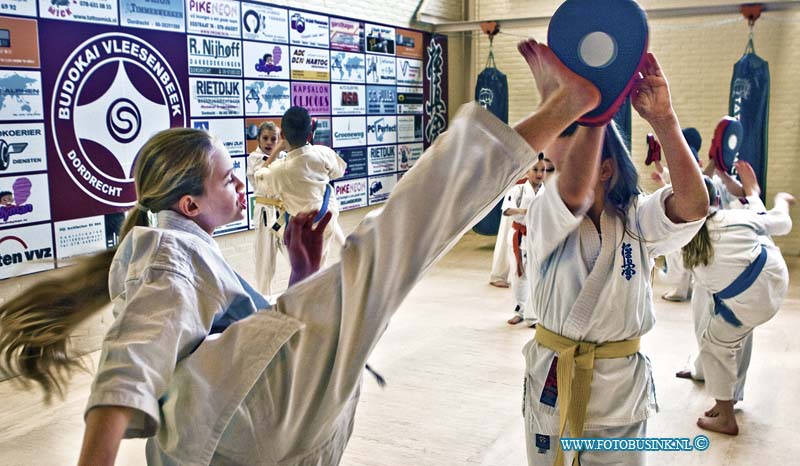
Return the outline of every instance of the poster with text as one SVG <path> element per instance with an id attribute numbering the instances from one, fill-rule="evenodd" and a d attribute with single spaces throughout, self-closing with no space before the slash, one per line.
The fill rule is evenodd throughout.
<path id="1" fill-rule="evenodd" d="M 36 174 L 34 175 L 18 175 L 0 176 L 0 218 L 0 228 L 51 220 L 48 182 L 46 174 Z"/>
<path id="2" fill-rule="evenodd" d="M 393 114 L 397 113 L 397 88 L 393 86 L 367 86 L 366 94 L 367 96 L 367 114 Z"/>
<path id="3" fill-rule="evenodd" d="M 402 58 L 398 58 L 397 61 L 396 73 L 397 77 L 397 84 L 405 86 L 422 86 L 423 82 L 423 72 L 422 68 L 423 64 L 421 60 Z"/>
<path id="4" fill-rule="evenodd" d="M 245 149 L 244 134 L 242 128 L 242 119 L 236 118 L 231 119 L 193 119 L 191 122 L 191 127 L 197 129 L 201 129 L 208 132 L 220 140 L 230 155 L 234 156 L 246 154 Z"/>
<path id="5" fill-rule="evenodd" d="M 369 198 L 368 196 L 369 205 L 373 205 L 385 203 L 395 186 L 398 178 L 393 174 L 380 176 L 370 177 L 368 179 Z"/>
<path id="6" fill-rule="evenodd" d="M 327 115 L 331 113 L 330 97 L 331 89 L 329 83 L 301 82 L 293 81 L 291 93 L 293 106 L 298 106 L 306 108 L 310 115 Z"/>
<path id="7" fill-rule="evenodd" d="M 420 60 L 423 58 L 423 32 L 397 28 L 396 31 L 396 53 L 398 57 L 414 58 Z"/>
<path id="8" fill-rule="evenodd" d="M 394 145 L 387 145 L 383 146 L 371 146 L 368 148 L 369 152 L 369 175 L 371 176 L 395 172 L 397 163 L 397 147 Z"/>
<path id="9" fill-rule="evenodd" d="M 366 120 L 364 116 L 358 117 L 332 117 L 333 143 L 333 148 L 343 147 L 364 146 L 367 144 L 366 127 Z"/>
<path id="10" fill-rule="evenodd" d="M 343 176 L 345 178 L 366 177 L 368 174 L 368 153 L 366 147 L 351 147 L 351 148 L 336 149 L 337 154 L 347 163 L 347 167 Z"/>
<path id="11" fill-rule="evenodd" d="M 423 143 L 407 143 L 407 144 L 398 144 L 397 169 L 399 171 L 406 171 L 413 167 L 422 155 L 424 151 L 424 147 Z"/>
<path id="12" fill-rule="evenodd" d="M 364 23 L 359 21 L 332 17 L 330 19 L 330 49 L 354 52 L 364 52 Z"/>
<path id="13" fill-rule="evenodd" d="M 365 25 L 366 35 L 366 52 L 385 54 L 394 56 L 395 52 L 395 28 L 381 25 L 367 24 Z"/>
<path id="14" fill-rule="evenodd" d="M 398 124 L 396 116 L 367 116 L 367 132 L 369 145 L 386 144 L 392 144 L 398 142 Z"/>
<path id="15" fill-rule="evenodd" d="M 289 40 L 289 35 L 288 10 L 274 6 L 245 2 L 241 2 L 241 8 L 242 38 L 247 40 L 273 42 L 286 44 Z"/>
<path id="16" fill-rule="evenodd" d="M 289 10 L 290 36 L 290 43 L 294 45 L 299 45 L 325 48 L 329 48 L 329 28 L 328 17 L 307 12 Z"/>
<path id="17" fill-rule="evenodd" d="M 248 78 L 273 79 L 283 79 L 288 80 L 290 77 L 290 68 L 289 64 L 290 58 L 288 45 L 262 42 L 252 42 L 244 41 L 244 75 Z"/>
<path id="18" fill-rule="evenodd" d="M 342 84 L 331 84 L 332 115 L 362 115 L 366 113 L 366 98 L 364 85 Z"/>
<path id="19" fill-rule="evenodd" d="M 338 82 L 359 83 L 363 84 L 365 82 L 366 70 L 366 58 L 364 54 L 360 53 L 354 53 L 331 50 L 331 66 L 330 75 L 331 81 Z"/>
<path id="20" fill-rule="evenodd" d="M 190 105 L 192 117 L 210 117 L 241 116 L 243 111 L 243 91 L 242 80 L 234 80 L 210 78 L 190 78 Z"/>
<path id="21" fill-rule="evenodd" d="M 397 113 L 402 114 L 422 114 L 424 110 L 423 105 L 423 88 L 409 87 L 397 87 Z"/>
<path id="22" fill-rule="evenodd" d="M 0 14 L 11 14 L 21 16 L 36 17 L 36 0 L 0 0 Z"/>
<path id="23" fill-rule="evenodd" d="M 61 267 L 68 264 L 60 262 L 74 257 L 101 251 L 117 246 L 119 241 L 119 235 L 126 214 L 121 213 L 102 215 L 59 222 L 54 223 L 56 250 L 56 255 L 59 262 L 58 266 Z"/>
<path id="24" fill-rule="evenodd" d="M 62 0 L 39 0 L 39 17 L 47 19 L 92 23 L 111 25 L 117 25 L 118 7 L 117 0 L 74 0 L 70 1 Z"/>
<path id="25" fill-rule="evenodd" d="M 185 32 L 185 25 L 184 0 L 119 0 L 120 4 L 120 21 L 122 26 L 155 30 L 179 32 Z"/>
<path id="26" fill-rule="evenodd" d="M 0 230 L 0 279 L 4 279 L 52 269 L 55 267 L 53 246 L 51 236 L 51 224 L 45 224 Z"/>
<path id="27" fill-rule="evenodd" d="M 301 80 L 330 81 L 330 63 L 329 50 L 325 50 L 303 47 L 295 47 L 290 47 L 291 59 L 291 79 Z"/>
<path id="28" fill-rule="evenodd" d="M 402 115 L 397 117 L 397 142 L 408 142 L 423 141 L 423 119 L 422 115 Z"/>
<path id="29" fill-rule="evenodd" d="M 242 77 L 242 41 L 215 37 L 194 36 L 190 35 L 187 38 L 188 65 L 189 75 L 208 75 L 226 77 Z"/>
<path id="30" fill-rule="evenodd" d="M 44 127 L 44 123 L 30 123 L 28 124 L 3 124 L 0 128 L 0 175 L 41 171 L 45 171 L 47 168 Z"/>
<path id="31" fill-rule="evenodd" d="M 279 81 L 245 80 L 245 113 L 247 116 L 262 115 L 273 115 L 282 116 L 285 111 L 291 107 L 291 97 L 290 82 L 286 81 Z"/>
<path id="32" fill-rule="evenodd" d="M 28 71 L 4 70 L 0 69 L 0 121 L 17 120 L 42 120 L 44 116 L 42 94 L 42 77 L 40 72 Z"/>
<path id="33" fill-rule="evenodd" d="M 318 145 L 323 145 L 328 147 L 332 147 L 332 138 L 331 117 L 315 117 L 316 125 L 316 129 L 315 127 L 312 143 Z"/>
<path id="34" fill-rule="evenodd" d="M 0 67 L 33 68 L 38 68 L 40 64 L 37 21 L 32 19 L 23 19 L 7 17 L 0 17 Z"/>
<path id="35" fill-rule="evenodd" d="M 186 0 L 187 32 L 191 34 L 209 35 L 227 37 L 237 39 L 241 38 L 241 29 L 240 2 L 232 0 Z"/>
<path id="36" fill-rule="evenodd" d="M 447 36 L 426 34 L 424 38 L 424 67 L 425 79 L 423 87 L 424 97 L 424 127 L 423 132 L 425 148 L 429 146 L 435 139 L 447 129 L 448 123 L 448 76 L 447 49 L 448 43 Z"/>
<path id="37" fill-rule="evenodd" d="M 336 196 L 340 207 L 340 211 L 345 211 L 365 207 L 368 205 L 367 200 L 367 178 L 359 178 L 340 181 L 334 181 L 333 184 Z"/>
<path id="38" fill-rule="evenodd" d="M 367 83 L 372 84 L 377 84 L 392 85 L 396 84 L 396 61 L 394 57 L 390 57 L 378 55 L 368 55 L 366 57 L 366 69 Z"/>

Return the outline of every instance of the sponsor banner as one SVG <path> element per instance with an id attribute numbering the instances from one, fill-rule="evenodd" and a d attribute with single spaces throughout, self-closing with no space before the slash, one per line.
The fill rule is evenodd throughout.
<path id="1" fill-rule="evenodd" d="M 0 67 L 33 68 L 39 68 L 40 64 L 37 20 L 6 17 L 0 17 Z M 7 4 L 0 1 L 0 14 L 4 13 L 2 7 Z"/>
<path id="2" fill-rule="evenodd" d="M 357 114 L 362 115 L 366 113 L 366 103 L 365 86 L 361 85 L 343 84 L 331 84 L 332 115 L 350 115 Z"/>
<path id="3" fill-rule="evenodd" d="M 205 78 L 189 78 L 191 115 L 195 117 L 242 116 L 243 95 L 242 80 L 236 80 Z"/>
<path id="4" fill-rule="evenodd" d="M 285 45 L 271 43 L 255 42 L 250 42 L 244 41 L 244 75 L 248 78 L 273 79 L 284 79 L 288 80 L 290 76 L 289 55 L 289 47 Z"/>
<path id="5" fill-rule="evenodd" d="M 246 147 L 245 152 L 249 154 L 256 150 L 258 146 L 257 137 L 258 139 L 258 129 L 263 122 L 272 121 L 279 129 L 281 123 L 280 118 L 246 118 L 244 124 L 244 132 L 246 140 Z M 248 192 L 253 191 L 253 186 L 248 187 Z"/>
<path id="6" fill-rule="evenodd" d="M 424 61 L 424 142 L 427 147 L 442 133 L 446 130 L 448 123 L 448 76 L 447 49 L 448 45 L 447 36 L 426 34 L 424 38 L 425 42 L 424 50 L 425 54 Z"/>
<path id="7" fill-rule="evenodd" d="M 315 120 L 315 128 L 312 141 L 312 144 L 321 145 L 332 147 L 331 117 L 319 118 L 318 116 Z"/>
<path id="8" fill-rule="evenodd" d="M 91 25 L 76 26 L 63 22 L 40 22 L 42 50 L 49 50 L 42 56 L 48 115 L 46 119 L 48 168 L 51 181 L 53 217 L 57 221 L 89 217 L 131 206 L 135 200 L 133 167 L 137 152 L 152 134 L 170 127 L 184 127 L 188 125 L 186 95 L 180 85 L 186 82 L 187 69 L 185 36 L 174 33 L 137 30 L 137 36 L 109 31 L 106 27 Z M 159 50 L 154 44 L 166 47 Z"/>
<path id="9" fill-rule="evenodd" d="M 397 117 L 397 142 L 408 142 L 423 141 L 423 120 L 422 115 L 402 115 Z"/>
<path id="10" fill-rule="evenodd" d="M 66 21 L 72 21 L 114 25 L 118 24 L 117 16 L 118 16 L 117 0 L 39 0 L 39 17 L 46 19 L 54 19 Z"/>
<path id="11" fill-rule="evenodd" d="M 237 39 L 241 37 L 241 26 L 240 2 L 231 0 L 186 0 L 187 28 L 187 33 L 228 37 Z"/>
<path id="12" fill-rule="evenodd" d="M 363 117 L 332 117 L 333 141 L 333 147 L 336 148 L 342 147 L 363 146 L 367 145 L 366 124 L 366 119 Z"/>
<path id="13" fill-rule="evenodd" d="M 46 221 L 50 219 L 50 208 L 48 183 L 46 174 L 39 174 L 35 175 L 25 175 L 0 177 L 0 228 L 16 225 Z"/>
<path id="14" fill-rule="evenodd" d="M 368 175 L 368 153 L 366 147 L 352 147 L 354 148 L 337 149 L 336 151 L 339 156 L 347 163 L 347 167 L 343 176 L 345 178 L 364 177 Z"/>
<path id="15" fill-rule="evenodd" d="M 423 143 L 412 143 L 408 144 L 398 144 L 397 169 L 399 171 L 405 171 L 413 167 L 422 155 L 424 151 L 424 147 Z"/>
<path id="16" fill-rule="evenodd" d="M 298 82 L 294 81 L 291 85 L 292 89 L 291 88 L 292 105 L 306 108 L 310 115 L 327 115 L 331 113 L 330 96 L 331 94 L 330 83 Z"/>
<path id="17" fill-rule="evenodd" d="M 367 83 L 372 84 L 396 85 L 396 62 L 394 57 L 390 57 L 377 55 L 366 55 L 366 71 Z"/>
<path id="18" fill-rule="evenodd" d="M 103 215 L 57 222 L 54 225 L 57 259 L 60 261 L 77 256 L 98 252 L 117 246 L 119 241 L 119 234 L 126 215 L 121 213 Z M 65 265 L 59 263 L 59 267 Z"/>
<path id="19" fill-rule="evenodd" d="M 228 152 L 232 156 L 245 154 L 245 145 L 241 119 L 194 119 L 190 122 L 193 128 L 207 131 L 221 141 Z"/>
<path id="20" fill-rule="evenodd" d="M 0 14 L 11 14 L 21 16 L 36 17 L 36 0 L 0 0 Z"/>
<path id="21" fill-rule="evenodd" d="M 395 28 L 379 25 L 367 24 L 365 25 L 366 35 L 366 51 L 369 52 L 391 55 L 395 55 Z"/>
<path id="22" fill-rule="evenodd" d="M 55 265 L 53 250 L 51 224 L 46 224 L 0 230 L 0 279 L 4 279 L 42 271 L 54 269 Z"/>
<path id="23" fill-rule="evenodd" d="M 422 70 L 423 64 L 421 60 L 402 58 L 398 58 L 396 70 L 398 85 L 417 86 L 422 86 L 423 82 L 423 74 Z"/>
<path id="24" fill-rule="evenodd" d="M 288 43 L 289 39 L 288 31 L 289 27 L 288 18 L 288 10 L 273 6 L 242 2 L 241 7 L 242 39 L 269 42 Z"/>
<path id="25" fill-rule="evenodd" d="M 330 17 L 330 48 L 333 49 L 354 52 L 364 52 L 364 25 L 362 22 L 340 18 Z"/>
<path id="26" fill-rule="evenodd" d="M 328 17 L 311 13 L 289 10 L 290 36 L 290 43 L 294 45 L 299 45 L 325 48 L 329 48 L 329 28 Z"/>
<path id="27" fill-rule="evenodd" d="M 45 142 L 45 131 L 43 123 L 32 123 L 28 124 L 3 124 L 0 128 L 0 175 L 40 171 L 45 171 L 47 168 Z"/>
<path id="28" fill-rule="evenodd" d="M 422 114 L 424 110 L 423 103 L 423 88 L 405 87 L 397 87 L 397 114 Z"/>
<path id="29" fill-rule="evenodd" d="M 331 81 L 337 82 L 364 83 L 366 74 L 366 55 L 359 53 L 351 53 L 331 50 L 331 66 L 330 75 Z"/>
<path id="30" fill-rule="evenodd" d="M 396 171 L 397 159 L 397 147 L 394 145 L 387 145 L 385 146 L 371 146 L 368 148 L 369 154 L 369 160 L 368 173 L 370 176 L 388 173 L 392 173 Z"/>
<path id="31" fill-rule="evenodd" d="M 367 206 L 367 178 L 359 178 L 350 180 L 338 181 L 333 181 L 334 190 L 340 207 L 340 211 L 346 211 Z"/>
<path id="32" fill-rule="evenodd" d="M 402 57 L 413 58 L 421 60 L 423 57 L 423 36 L 422 32 L 398 28 L 396 31 L 396 53 L 398 57 Z"/>
<path id="33" fill-rule="evenodd" d="M 210 75 L 228 77 L 242 77 L 242 41 L 214 37 L 192 36 L 187 36 L 188 65 L 189 75 Z"/>
<path id="34" fill-rule="evenodd" d="M 388 198 L 397 183 L 397 178 L 395 174 L 386 175 L 371 177 L 368 178 L 368 185 L 369 195 L 368 200 L 369 205 L 374 205 L 384 203 Z"/>
<path id="35" fill-rule="evenodd" d="M 184 0 L 119 0 L 120 6 L 120 18 L 121 26 L 157 30 L 179 32 L 185 32 L 185 25 Z"/>
<path id="36" fill-rule="evenodd" d="M 367 129 L 368 143 L 369 145 L 378 144 L 392 144 L 397 142 L 398 136 L 398 124 L 396 116 L 367 116 Z"/>
<path id="37" fill-rule="evenodd" d="M 17 120 L 40 120 L 44 119 L 42 95 L 42 77 L 40 72 L 26 71 L 0 70 L 0 121 Z"/>
<path id="38" fill-rule="evenodd" d="M 367 102 L 367 114 L 393 114 L 397 113 L 397 88 L 393 86 L 367 86 L 366 90 Z"/>
<path id="39" fill-rule="evenodd" d="M 290 89 L 290 83 L 286 81 L 277 81 L 245 80 L 245 95 L 244 99 L 245 103 L 245 115 L 277 115 L 282 116 L 285 111 L 291 106 Z"/>
<path id="40" fill-rule="evenodd" d="M 291 47 L 291 79 L 321 81 L 330 81 L 330 62 L 329 51 L 317 49 L 301 47 Z"/>
<path id="41" fill-rule="evenodd" d="M 231 233 L 247 230 L 249 227 L 249 213 L 246 208 L 242 220 L 236 221 L 219 227 L 213 232 L 213 236 L 219 236 Z M 236 177 L 243 181 L 246 180 L 246 157 L 232 157 L 233 167 L 233 172 Z"/>

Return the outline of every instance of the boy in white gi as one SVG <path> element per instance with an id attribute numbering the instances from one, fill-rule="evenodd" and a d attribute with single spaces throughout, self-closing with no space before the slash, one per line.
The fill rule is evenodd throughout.
<path id="1" fill-rule="evenodd" d="M 704 321 L 705 325 L 701 332 L 699 361 L 704 373 L 706 387 L 717 402 L 696 422 L 701 428 L 732 435 L 739 434 L 733 408 L 741 392 L 747 365 L 742 363 L 742 350 L 755 327 L 771 319 L 778 311 L 788 288 L 788 270 L 780 251 L 769 236 L 789 234 L 792 224 L 788 208 L 796 201 L 789 193 L 777 193 L 774 208 L 767 211 L 759 197 L 760 192 L 752 167 L 740 160 L 736 165 L 750 209 L 718 210 L 719 198 L 710 179 L 706 182 L 712 209 L 703 227 L 683 251 L 684 260 L 698 284 L 712 293 L 712 311 Z"/>
<path id="2" fill-rule="evenodd" d="M 507 216 L 501 216 L 495 246 L 493 251 L 492 266 L 490 274 L 490 285 L 500 288 L 509 288 L 509 280 L 510 268 L 508 258 L 508 244 L 507 237 L 509 233 L 511 221 Z"/>
<path id="3" fill-rule="evenodd" d="M 525 320 L 528 325 L 532 327 L 536 325 L 537 319 L 535 313 L 527 304 L 530 294 L 530 289 L 527 277 L 527 230 L 525 218 L 529 207 L 536 197 L 544 193 L 544 182 L 550 172 L 554 171 L 552 163 L 540 153 L 536 164 L 526 173 L 527 181 L 511 188 L 504 198 L 502 209 L 502 215 L 511 219 L 511 230 L 507 235 L 508 262 L 512 265 L 510 276 L 511 287 L 515 300 L 514 316 L 507 321 L 508 324 L 515 325 Z"/>
<path id="4" fill-rule="evenodd" d="M 654 319 L 650 277 L 654 257 L 681 248 L 700 227 L 707 210 L 707 198 L 700 171 L 684 139 L 672 107 L 667 81 L 653 54 L 646 55 L 630 96 L 635 110 L 653 127 L 664 149 L 675 183 L 648 196 L 638 193 L 638 175 L 614 123 L 601 127 L 578 127 L 569 154 L 556 163 L 558 172 L 549 183 L 549 187 L 528 210 L 528 253 L 534 306 L 539 318 L 534 339 L 523 348 L 527 366 L 524 409 L 529 465 L 570 465 L 576 452 L 562 452 L 560 437 L 644 437 L 647 419 L 656 406 L 649 360 L 639 352 L 639 338 L 653 327 Z M 643 465 L 644 452 L 586 452 L 580 453 L 580 465 L 598 464 Z"/>
<path id="5" fill-rule="evenodd" d="M 510 128 L 477 104 L 467 105 L 399 183 L 383 209 L 367 217 L 348 238 L 340 262 L 304 279 L 321 264 L 322 244 L 319 233 L 333 214 L 326 214 L 314 228 L 316 211 L 296 215 L 287 232 L 293 284 L 272 307 L 227 264 L 211 235 L 214 228 L 243 218 L 246 207 L 243 183 L 237 179 L 225 148 L 203 131 L 175 127 L 155 135 L 137 155 L 136 172 L 137 200 L 122 229 L 120 247 L 96 255 L 0 304 L 0 350 L 23 380 L 37 381 L 49 395 L 57 392 L 78 362 L 64 351 L 72 329 L 111 302 L 116 318 L 106 338 L 85 416 L 86 427 L 79 465 L 112 465 L 122 437 L 147 437 L 148 465 L 182 465 L 337 466 L 352 430 L 364 364 L 402 301 L 420 278 L 521 177 L 537 156 L 536 147 L 547 147 L 566 126 L 599 104 L 600 93 L 591 83 L 567 70 L 547 47 L 531 41 L 521 44 L 540 89 L 548 89 L 537 112 Z M 419 209 L 422 205 L 436 222 L 419 222 Z M 148 212 L 158 212 L 158 227 L 148 226 Z"/>
<path id="6" fill-rule="evenodd" d="M 328 211 L 332 213 L 332 219 L 325 233 L 325 241 L 323 255 L 323 265 L 325 265 L 328 252 L 334 237 L 340 244 L 344 244 L 344 236 L 338 222 L 339 208 L 337 199 L 329 182 L 344 175 L 347 165 L 333 150 L 325 146 L 308 144 L 312 135 L 312 122 L 307 110 L 301 107 L 290 107 L 281 119 L 281 139 L 287 150 L 286 157 L 256 171 L 254 175 L 256 189 L 268 196 L 281 199 L 286 212 L 292 217 L 303 211 L 318 210 L 323 215 Z"/>
<path id="7" fill-rule="evenodd" d="M 271 284 L 276 270 L 276 261 L 278 252 L 285 254 L 282 238 L 272 227 L 279 221 L 283 204 L 278 197 L 269 197 L 266 193 L 259 189 L 255 181 L 254 175 L 257 170 L 269 166 L 276 160 L 285 158 L 286 153 L 278 148 L 280 129 L 272 122 L 267 121 L 261 124 L 258 129 L 258 146 L 248 157 L 246 175 L 249 183 L 254 186 L 255 206 L 253 213 L 253 222 L 255 226 L 255 266 L 256 288 L 263 294 L 267 296 L 272 294 Z"/>

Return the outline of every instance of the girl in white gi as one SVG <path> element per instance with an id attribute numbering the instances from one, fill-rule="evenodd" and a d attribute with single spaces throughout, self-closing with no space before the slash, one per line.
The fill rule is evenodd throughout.
<path id="1" fill-rule="evenodd" d="M 755 327 L 771 319 L 778 311 L 787 291 L 789 278 L 787 267 L 781 253 L 768 236 L 789 234 L 792 224 L 788 208 L 796 201 L 788 192 L 776 194 L 773 209 L 767 211 L 747 177 L 756 178 L 751 168 L 744 162 L 736 162 L 751 209 L 718 210 L 719 198 L 711 181 L 706 181 L 712 208 L 703 227 L 683 250 L 685 264 L 692 272 L 696 282 L 712 293 L 713 313 L 701 335 L 699 358 L 705 375 L 705 385 L 717 403 L 697 421 L 698 427 L 731 435 L 739 434 L 733 408 L 736 401 L 737 381 L 740 377 L 740 353 L 743 345 Z"/>
<path id="2" fill-rule="evenodd" d="M 524 183 L 515 185 L 505 196 L 502 207 L 502 215 L 512 219 L 511 230 L 507 236 L 508 248 L 508 261 L 511 265 L 510 282 L 516 305 L 514 312 L 514 316 L 507 321 L 508 324 L 515 325 L 525 320 L 528 325 L 534 327 L 538 319 L 533 310 L 526 306 L 530 293 L 530 288 L 527 276 L 527 229 L 525 219 L 528 209 L 533 200 L 544 192 L 544 182 L 550 172 L 554 171 L 553 164 L 540 153 L 537 161 L 526 174 L 528 180 Z"/>
<path id="3" fill-rule="evenodd" d="M 285 112 L 281 122 L 281 148 L 286 147 L 287 154 L 286 158 L 256 170 L 254 174 L 256 190 L 270 197 L 279 198 L 288 214 L 294 216 L 301 212 L 315 210 L 332 213 L 332 219 L 325 233 L 325 239 L 322 264 L 326 264 L 327 253 L 334 238 L 340 244 L 344 244 L 344 235 L 338 223 L 339 208 L 337 199 L 329 182 L 344 175 L 347 165 L 333 150 L 325 146 L 308 144 L 312 136 L 312 121 L 307 109 L 300 107 L 292 107 Z"/>
<path id="4" fill-rule="evenodd" d="M 285 158 L 286 152 L 277 149 L 280 133 L 280 129 L 272 122 L 264 122 L 258 128 L 257 149 L 248 156 L 246 174 L 249 184 L 255 187 L 255 206 L 253 214 L 253 222 L 255 226 L 255 266 L 256 288 L 259 292 L 267 296 L 272 294 L 271 284 L 276 270 L 276 261 L 278 252 L 285 254 L 283 243 L 280 236 L 273 231 L 272 226 L 279 220 L 281 203 L 279 198 L 271 198 L 259 189 L 255 182 L 254 175 L 257 170 L 268 166 L 275 160 Z"/>
<path id="5" fill-rule="evenodd" d="M 654 326 L 651 278 L 654 257 L 678 249 L 692 238 L 702 223 L 707 209 L 707 199 L 700 171 L 684 139 L 672 106 L 667 82 L 653 54 L 647 55 L 631 96 L 633 107 L 653 127 L 664 149 L 675 183 L 650 195 L 640 195 L 636 170 L 614 123 L 601 127 L 578 127 L 569 154 L 556 163 L 558 171 L 541 197 L 528 210 L 528 252 L 534 307 L 540 319 L 534 339 L 523 348 L 527 365 L 524 408 L 529 465 L 577 464 L 575 453 L 561 451 L 560 437 L 644 437 L 647 419 L 656 406 L 649 360 L 639 352 L 639 338 Z M 580 453 L 580 465 L 607 464 L 636 465 L 645 463 L 644 452 L 588 452 Z"/>
<path id="6" fill-rule="evenodd" d="M 148 465 L 189 465 L 330 466 L 338 464 L 352 429 L 363 366 L 398 306 L 426 270 L 493 206 L 534 161 L 539 147 L 545 147 L 572 121 L 599 105 L 599 90 L 561 65 L 549 49 L 532 41 L 522 44 L 540 89 L 548 89 L 538 111 L 510 128 L 477 104 L 467 105 L 399 183 L 383 209 L 368 216 L 347 239 L 340 262 L 288 288 L 272 309 L 226 262 L 211 235 L 214 228 L 244 217 L 245 195 L 223 146 L 202 130 L 171 129 L 154 136 L 137 155 L 135 174 L 138 204 L 129 213 L 118 249 L 100 253 L 0 305 L 0 352 L 12 370 L 41 384 L 47 394 L 59 391 L 77 361 L 67 353 L 68 335 L 81 322 L 111 301 L 116 318 L 105 339 L 86 414 L 87 425 L 79 465 L 112 465 L 122 437 L 147 437 Z M 294 283 L 321 261 L 320 224 L 312 228 L 314 212 L 296 215 L 287 234 Z M 420 205 L 438 221 L 418 222 Z M 148 227 L 148 211 L 158 213 L 158 227 Z"/>

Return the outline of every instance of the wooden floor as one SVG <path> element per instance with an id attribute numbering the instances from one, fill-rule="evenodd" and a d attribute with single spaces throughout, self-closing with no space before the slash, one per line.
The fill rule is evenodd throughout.
<path id="1" fill-rule="evenodd" d="M 505 324 L 513 307 L 510 292 L 487 285 L 493 239 L 470 234 L 417 286 L 401 308 L 372 357 L 371 364 L 388 379 L 388 387 L 380 390 L 371 377 L 364 377 L 364 389 L 354 433 L 342 462 L 343 466 L 448 466 L 452 465 L 521 466 L 526 462 L 520 406 L 524 363 L 520 350 L 534 331 Z M 706 452 L 649 453 L 649 466 L 796 464 L 800 446 L 800 286 L 793 285 L 781 312 L 771 321 L 756 330 L 754 353 L 744 401 L 737 406 L 741 433 L 737 438 L 710 434 L 710 447 Z M 89 375 L 76 376 L 65 401 L 45 408 L 36 392 L 19 391 L 11 382 L 0 382 L 0 464 L 10 466 L 46 466 L 75 464 L 83 429 L 82 412 L 88 393 Z M 643 348 L 653 361 L 660 413 L 649 421 L 648 434 L 652 437 L 693 437 L 702 432 L 694 424 L 698 415 L 713 404 L 700 384 L 674 378 L 674 372 L 684 367 L 695 347 L 689 303 L 669 303 L 656 298 L 658 323 L 643 340 Z M 144 465 L 142 441 L 124 441 L 117 465 Z M 789 260 L 795 284 L 800 280 L 800 259 Z M 653 296 L 660 296 L 664 289 L 657 285 Z"/>

